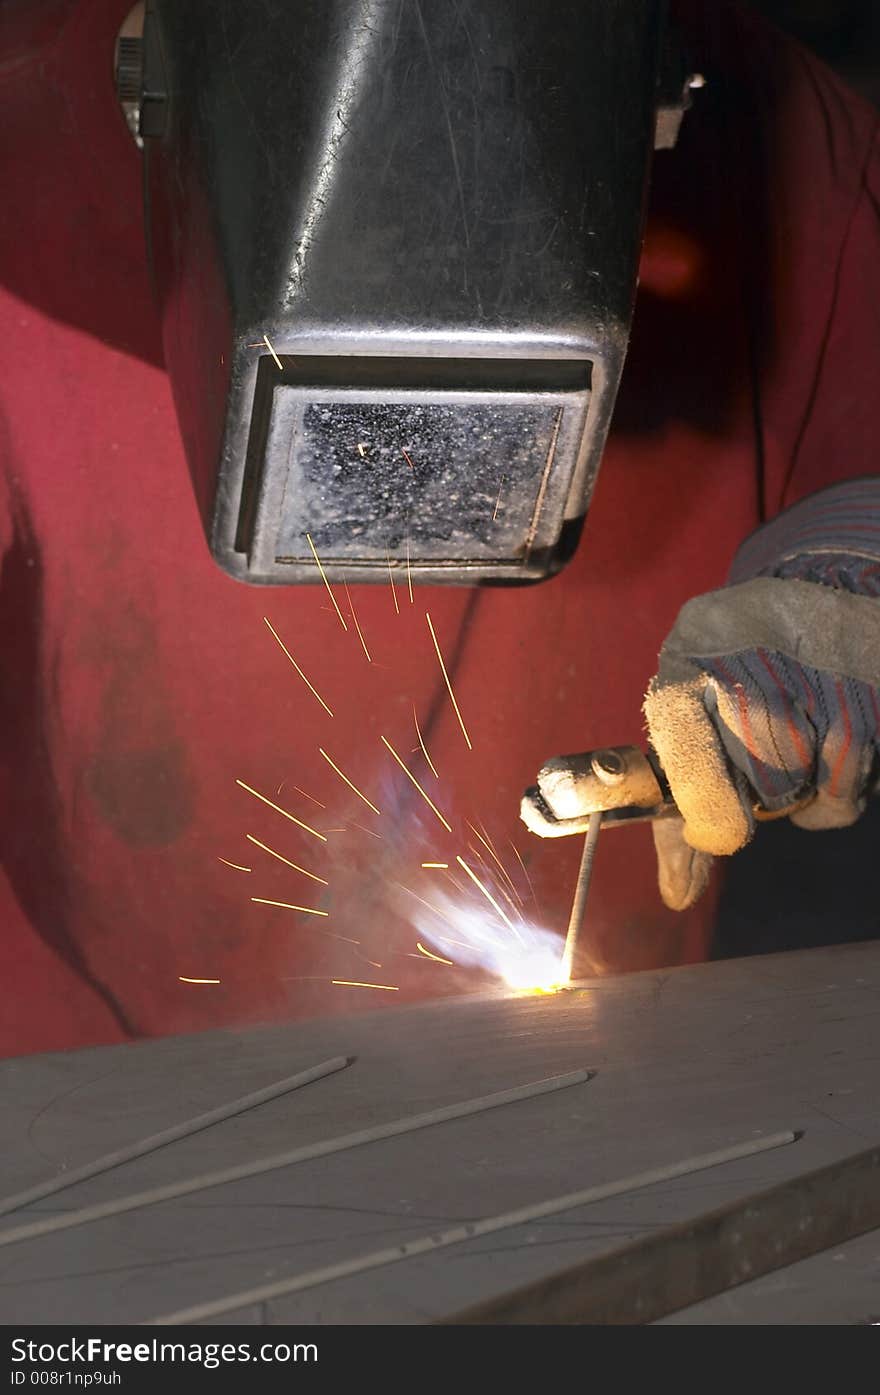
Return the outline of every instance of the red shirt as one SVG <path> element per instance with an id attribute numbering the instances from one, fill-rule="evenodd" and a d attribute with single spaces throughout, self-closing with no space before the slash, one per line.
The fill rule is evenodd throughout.
<path id="1" fill-rule="evenodd" d="M 518 825 L 519 795 L 548 755 L 642 739 L 641 698 L 665 633 L 686 598 L 722 583 L 736 545 L 764 514 L 827 482 L 876 471 L 880 416 L 880 241 L 877 115 L 800 48 L 733 10 L 696 6 L 690 27 L 697 63 L 707 78 L 674 152 L 657 155 L 634 336 L 611 439 L 578 555 L 560 578 L 531 590 L 415 590 L 415 603 L 383 586 L 351 592 L 372 664 L 351 625 L 344 633 L 322 587 L 251 589 L 227 579 L 210 560 L 192 494 L 161 354 L 144 255 L 139 159 L 116 105 L 111 75 L 113 39 L 129 0 L 11 0 L 0 23 L 0 81 L 4 114 L 0 224 L 0 438 L 2 873 L 0 880 L 0 1051 L 8 1054 L 366 1007 L 485 985 L 483 977 L 424 957 L 400 882 L 430 902 L 433 871 L 420 862 L 492 859 L 465 819 L 484 829 L 534 919 L 565 928 L 580 840 L 539 843 Z M 665 911 L 656 892 L 650 832 L 645 827 L 602 837 L 589 908 L 588 947 L 596 971 L 678 963 L 704 956 L 714 912 L 711 897 L 684 916 Z M 430 611 L 474 749 L 469 751 L 448 698 L 423 613 Z M 381 745 L 387 736 L 456 831 L 451 838 Z M 300 681 L 262 621 L 267 616 L 335 715 L 331 718 Z M 270 798 L 326 838 L 326 843 L 257 801 L 236 778 Z M 326 764 L 320 746 L 382 812 L 373 814 Z M 246 839 L 247 833 L 330 884 L 312 881 Z M 336 986 L 332 978 L 393 985 L 397 992 Z M 439 780 L 418 750 L 413 703 Z M 319 917 L 263 903 L 272 899 L 326 911 Z M 512 838 L 527 867 L 539 910 L 507 840 Z"/>

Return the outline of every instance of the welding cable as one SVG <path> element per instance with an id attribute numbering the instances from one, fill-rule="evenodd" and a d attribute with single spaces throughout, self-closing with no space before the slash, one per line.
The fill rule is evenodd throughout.
<path id="1" fill-rule="evenodd" d="M 751 1139 L 718 1151 L 701 1155 L 612 1182 L 596 1186 L 492 1217 L 459 1225 L 447 1231 L 432 1234 L 283 1280 L 231 1294 L 219 1299 L 172 1312 L 139 1325 L 158 1326 L 192 1324 L 276 1298 L 311 1289 L 326 1283 L 549 1216 L 793 1143 L 802 1135 L 792 1131 L 784 1131 L 758 1139 Z"/>
<path id="2" fill-rule="evenodd" d="M 0 1232 L 0 1247 L 86 1224 L 290 1166 L 317 1158 L 548 1093 L 592 1080 L 596 1071 L 582 1070 L 545 1078 L 503 1091 L 365 1129 L 210 1173 L 204 1173 L 162 1186 L 19 1225 Z M 350 1058 L 339 1058 L 346 1063 Z"/>
<path id="3" fill-rule="evenodd" d="M 345 1068 L 357 1058 L 349 1056 L 334 1058 L 239 1098 L 72 1169 L 66 1170 L 23 1191 L 0 1199 L 0 1216 L 12 1213 L 37 1201 L 111 1170 L 250 1110 Z"/>

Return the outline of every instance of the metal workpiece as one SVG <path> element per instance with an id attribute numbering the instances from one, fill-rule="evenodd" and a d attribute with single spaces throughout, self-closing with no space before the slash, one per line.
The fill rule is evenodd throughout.
<path id="1" fill-rule="evenodd" d="M 645 1173 L 620 1179 L 607 1185 L 547 1199 L 534 1205 L 459 1225 L 440 1233 L 434 1232 L 345 1262 L 243 1291 L 232 1292 L 220 1299 L 163 1314 L 148 1325 L 182 1325 L 205 1320 L 258 1303 L 321 1287 L 329 1283 L 453 1246 L 467 1243 L 473 1239 L 520 1227 L 532 1221 L 558 1215 L 612 1196 L 622 1195 L 746 1157 L 796 1142 L 798 1136 L 791 1131 L 782 1131 L 767 1138 L 748 1140 L 732 1148 L 693 1158 Z"/>
<path id="2" fill-rule="evenodd" d="M 860 1236 L 880 1228 L 880 1144 L 707 1213 L 695 1220 L 648 1235 L 637 1241 L 445 1320 L 464 1325 L 530 1324 L 627 1325 L 649 1323 Z"/>
<path id="3" fill-rule="evenodd" d="M 880 946 L 868 943 L 585 980 L 566 993 L 527 995 L 500 992 L 365 1013 L 21 1058 L 0 1063 L 0 1195 L 22 1203 L 53 1177 L 73 1174 L 73 1185 L 3 1221 L 0 1275 L 4 1323 L 128 1324 L 224 1309 L 232 1322 L 261 1324 L 418 1324 L 450 1319 L 591 1262 L 604 1264 L 609 1299 L 637 1280 L 652 1305 L 672 1274 L 671 1296 L 690 1303 L 704 1293 L 701 1265 L 718 1255 L 739 1286 L 700 1302 L 701 1322 L 860 1323 L 877 1317 L 877 1242 L 840 1239 L 876 1222 L 877 1166 L 852 1154 L 880 1139 L 880 1056 L 877 1039 Z M 276 1083 L 352 1057 L 357 1061 L 270 1100 Z M 224 1118 L 231 1102 L 264 1098 L 242 1118 Z M 778 1265 L 770 1281 L 757 1279 L 761 1255 Z M 778 1187 L 794 1200 L 781 1211 L 767 1200 Z M 835 1248 L 792 1264 L 819 1241 Z M 838 1169 L 818 1186 L 812 1174 Z M 628 1254 L 625 1268 L 603 1258 Z"/>
<path id="4" fill-rule="evenodd" d="M 330 577 L 382 581 L 409 562 L 414 582 L 535 582 L 558 571 L 574 551 L 592 493 L 628 340 L 640 244 L 642 210 L 653 145 L 663 7 L 658 1 L 550 0 L 293 0 L 269 8 L 252 0 L 218 7 L 212 0 L 148 0 L 143 38 L 143 99 L 140 106 L 150 255 L 162 314 L 165 353 L 187 455 L 213 556 L 226 571 L 246 581 L 280 583 L 318 580 L 308 532 Z"/>
<path id="5" fill-rule="evenodd" d="M 654 755 L 631 744 L 552 758 L 538 772 L 536 785 L 525 790 L 521 803 L 521 818 L 530 831 L 542 837 L 559 837 L 588 832 L 592 815 L 601 811 L 603 828 L 673 816 L 677 811 L 661 768 Z"/>

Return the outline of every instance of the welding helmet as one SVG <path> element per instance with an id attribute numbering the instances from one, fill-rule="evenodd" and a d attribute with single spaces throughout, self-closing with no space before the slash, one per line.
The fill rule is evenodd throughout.
<path id="1" fill-rule="evenodd" d="M 670 54 L 660 0 L 397 0 L 236 0 L 149 0 L 131 16 L 117 43 L 117 91 L 143 157 L 148 246 L 180 428 L 212 555 L 223 570 L 244 581 L 281 584 L 314 580 L 316 550 L 330 578 L 383 579 L 408 556 L 414 580 L 436 583 L 530 582 L 553 575 L 572 556 L 590 502 L 618 385 L 631 323 L 647 177 L 654 145 L 671 144 L 686 99 L 685 69 Z"/>

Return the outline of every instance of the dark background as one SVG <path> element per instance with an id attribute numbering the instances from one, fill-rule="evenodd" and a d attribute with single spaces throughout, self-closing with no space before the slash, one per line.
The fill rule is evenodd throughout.
<path id="1" fill-rule="evenodd" d="M 760 827 L 752 844 L 729 863 L 718 913 L 713 946 L 713 957 L 720 958 L 876 938 L 880 930 L 880 915 L 873 867 L 880 851 L 880 799 L 873 800 L 859 824 L 850 829 L 814 834 L 794 827 L 785 820 Z M 760 0 L 751 7 L 808 47 L 863 97 L 880 107 L 880 4 L 875 0 Z"/>
<path id="2" fill-rule="evenodd" d="M 751 7 L 812 50 L 862 96 L 880 106 L 880 7 L 875 0 L 755 0 Z"/>

